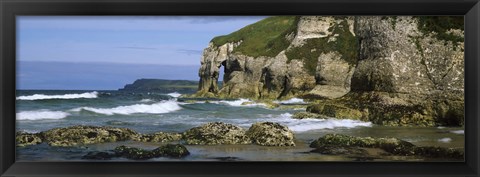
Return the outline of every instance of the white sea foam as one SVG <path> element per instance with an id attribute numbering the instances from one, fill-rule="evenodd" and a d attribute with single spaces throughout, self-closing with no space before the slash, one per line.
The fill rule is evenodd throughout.
<path id="1" fill-rule="evenodd" d="M 227 105 L 239 107 L 243 106 L 247 107 L 262 106 L 266 106 L 265 104 L 261 103 L 255 103 L 254 101 L 247 99 L 243 99 L 242 97 L 242 99 L 230 101 L 223 100 L 221 101 L 212 101 L 211 103 L 223 104 L 227 104 Z"/>
<path id="2" fill-rule="evenodd" d="M 464 134 L 464 130 L 454 130 L 456 131 L 451 131 L 451 133 L 458 134 Z"/>
<path id="3" fill-rule="evenodd" d="M 20 96 L 15 99 L 20 100 L 36 100 L 55 99 L 69 99 L 88 98 L 97 98 L 98 96 L 98 92 L 94 91 L 95 92 L 90 92 L 78 94 L 73 94 L 55 95 L 51 95 L 37 94 L 26 96 Z"/>
<path id="4" fill-rule="evenodd" d="M 275 101 L 275 103 L 284 104 L 303 104 L 306 102 L 302 99 L 298 98 L 290 98 L 292 99 L 281 101 Z"/>
<path id="5" fill-rule="evenodd" d="M 452 141 L 452 139 L 447 137 L 448 138 L 443 138 L 437 140 L 440 142 L 447 143 Z"/>
<path id="6" fill-rule="evenodd" d="M 44 109 L 43 110 L 27 111 L 23 111 L 16 114 L 16 119 L 19 120 L 33 120 L 52 119 L 61 119 L 65 118 L 70 115 L 69 113 L 60 111 L 52 111 Z"/>
<path id="7" fill-rule="evenodd" d="M 153 102 L 153 100 L 149 99 L 143 99 L 139 101 L 143 103 Z"/>
<path id="8" fill-rule="evenodd" d="M 258 122 L 262 122 L 266 121 L 279 123 L 286 126 L 291 130 L 295 132 L 303 132 L 312 130 L 323 129 L 346 128 L 365 127 L 369 127 L 373 124 L 369 122 L 364 122 L 356 120 L 342 119 L 295 119 L 292 118 L 292 114 L 288 113 L 277 115 L 267 115 L 263 118 L 261 118 L 246 122 L 242 121 L 240 126 L 249 127 L 253 123 Z"/>
<path id="9" fill-rule="evenodd" d="M 110 115 L 119 114 L 124 115 L 128 115 L 137 113 L 156 114 L 166 113 L 176 111 L 181 109 L 181 108 L 178 103 L 174 100 L 167 100 L 169 101 L 164 101 L 152 104 L 138 104 L 126 106 L 122 106 L 111 108 L 101 108 L 83 107 L 70 110 L 73 111 L 79 111 L 84 110 L 94 112 L 99 114 Z"/>
<path id="10" fill-rule="evenodd" d="M 173 92 L 173 93 L 166 94 L 172 97 L 177 98 L 181 96 L 183 94 L 181 94 L 177 92 Z"/>

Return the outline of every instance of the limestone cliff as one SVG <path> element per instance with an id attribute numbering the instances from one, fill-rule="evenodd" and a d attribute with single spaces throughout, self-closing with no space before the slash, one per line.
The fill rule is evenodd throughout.
<path id="1" fill-rule="evenodd" d="M 198 96 L 213 96 L 233 98 L 275 99 L 293 97 L 316 98 L 323 100 L 319 104 L 310 106 L 308 111 L 338 118 L 353 118 L 371 121 L 378 124 L 391 125 L 417 125 L 424 126 L 439 125 L 463 125 L 464 91 L 464 44 L 463 17 L 413 17 L 409 16 L 395 17 L 329 17 L 303 16 L 301 17 L 271 17 L 251 25 L 231 34 L 214 38 L 204 51 L 199 72 L 200 80 Z M 225 72 L 222 89 L 218 89 L 217 82 L 222 66 Z"/>
<path id="2" fill-rule="evenodd" d="M 302 95 L 313 94 L 329 98 L 339 97 L 347 93 L 350 88 L 350 80 L 356 60 L 356 51 L 354 47 L 356 42 L 353 26 L 354 22 L 353 17 L 323 17 L 308 16 L 304 17 L 272 17 L 246 27 L 229 35 L 215 38 L 204 51 L 201 61 L 201 67 L 199 71 L 200 80 L 198 96 L 214 96 L 234 98 L 242 97 L 260 99 L 268 99 L 285 98 Z M 224 86 L 220 91 L 216 84 L 222 65 L 226 74 L 223 76 Z M 253 49 L 248 47 L 254 45 Z"/>

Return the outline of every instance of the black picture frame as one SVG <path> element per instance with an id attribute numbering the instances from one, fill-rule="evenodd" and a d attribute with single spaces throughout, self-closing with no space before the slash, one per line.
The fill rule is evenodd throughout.
<path id="1" fill-rule="evenodd" d="M 0 173 L 2 177 L 19 176 L 210 176 L 290 176 L 294 177 L 305 176 L 459 176 L 470 177 L 479 176 L 479 112 L 479 102 L 480 98 L 478 93 L 479 75 L 480 9 L 480 4 L 478 0 L 321 0 L 228 0 L 75 0 L 0 0 L 1 24 L 0 64 L 1 68 L 0 91 Z M 388 162 L 384 163 L 376 162 L 15 162 L 15 80 L 16 32 L 15 18 L 19 15 L 465 15 L 465 127 L 465 162 Z"/>

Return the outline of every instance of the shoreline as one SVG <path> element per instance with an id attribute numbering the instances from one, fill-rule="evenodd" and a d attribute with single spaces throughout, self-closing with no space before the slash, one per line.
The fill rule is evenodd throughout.
<path id="1" fill-rule="evenodd" d="M 33 149 L 40 149 L 50 151 L 57 149 L 63 149 L 61 151 L 74 152 L 68 160 L 78 161 L 84 161 L 81 157 L 89 152 L 96 151 L 108 151 L 113 149 L 117 146 L 123 145 L 145 149 L 153 149 L 162 145 L 177 143 L 184 145 L 190 151 L 190 155 L 183 158 L 155 158 L 147 160 L 149 161 L 438 161 L 442 160 L 453 161 L 457 161 L 460 159 L 444 158 L 434 158 L 411 156 L 385 155 L 381 149 L 375 148 L 359 148 L 367 151 L 369 155 L 357 156 L 352 156 L 352 154 L 326 154 L 310 152 L 316 148 L 309 147 L 313 136 L 300 133 L 295 133 L 295 146 L 286 146 L 281 147 L 275 146 L 263 146 L 256 144 L 228 144 L 206 145 L 194 145 L 186 143 L 184 140 L 177 140 L 161 142 L 150 142 L 136 141 L 129 139 L 120 141 L 96 143 L 62 147 L 48 146 L 45 142 L 35 145 L 31 145 L 24 147 L 18 147 L 17 152 L 21 161 L 22 157 L 28 161 L 28 153 Z M 65 153 L 61 153 L 52 159 L 64 160 Z M 130 159 L 117 158 L 110 161 L 122 161 Z M 315 139 L 321 137 L 319 133 Z M 50 152 L 49 154 L 55 156 L 54 153 Z M 31 160 L 35 161 L 34 156 Z M 40 153 L 36 156 L 42 156 Z"/>

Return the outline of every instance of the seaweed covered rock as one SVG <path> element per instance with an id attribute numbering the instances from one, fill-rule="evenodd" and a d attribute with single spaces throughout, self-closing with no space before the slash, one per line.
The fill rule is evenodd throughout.
<path id="1" fill-rule="evenodd" d="M 31 145 L 34 145 L 39 144 L 43 142 L 40 135 L 39 134 L 23 132 L 17 132 L 16 135 L 16 144 L 19 148 L 20 147 Z"/>
<path id="2" fill-rule="evenodd" d="M 48 144 L 52 146 L 73 146 L 90 144 L 107 142 L 111 142 L 128 140 L 137 135 L 136 131 L 126 128 L 104 127 L 89 126 L 85 126 L 79 125 L 80 126 L 75 126 L 63 128 L 56 128 L 46 131 L 42 132 L 41 135 Z"/>
<path id="3" fill-rule="evenodd" d="M 441 158 L 464 159 L 464 153 L 457 149 L 452 148 L 436 147 L 419 147 L 409 142 L 395 138 L 384 138 L 362 137 L 357 137 L 339 134 L 328 134 L 314 141 L 309 146 L 316 149 L 311 152 L 329 153 L 332 147 L 342 148 L 347 150 L 343 152 L 356 152 L 354 153 L 361 152 L 361 148 L 378 148 L 383 150 L 393 155 L 410 156 L 418 156 L 434 158 Z"/>
<path id="4" fill-rule="evenodd" d="M 157 133 L 149 134 L 139 134 L 136 136 L 132 138 L 132 139 L 136 141 L 147 142 L 166 142 L 177 141 L 182 139 L 182 134 L 178 133 L 159 132 L 155 132 Z"/>
<path id="5" fill-rule="evenodd" d="M 181 158 L 179 157 L 184 157 L 190 154 L 190 153 L 185 146 L 178 144 L 169 144 L 162 146 L 155 149 L 151 152 L 157 156 L 172 157 Z"/>
<path id="6" fill-rule="evenodd" d="M 206 145 L 229 144 L 250 144 L 251 142 L 245 134 L 245 130 L 242 128 L 231 124 L 227 124 L 222 122 L 212 122 L 203 125 L 199 127 L 192 128 L 183 133 L 183 137 L 187 144 Z"/>
<path id="7" fill-rule="evenodd" d="M 260 122 L 252 125 L 246 133 L 249 138 L 256 144 L 266 146 L 295 146 L 294 139 L 294 135 L 290 129 L 277 123 L 269 122 Z"/>
<path id="8" fill-rule="evenodd" d="M 153 158 L 164 157 L 170 157 L 179 158 L 184 157 L 190 154 L 190 153 L 185 146 L 178 144 L 168 144 L 159 147 L 153 150 L 147 150 L 139 148 L 133 147 L 124 146 L 124 145 L 116 147 L 115 150 L 102 152 L 103 151 L 94 151 L 90 152 L 82 157 L 82 159 L 99 160 L 109 160 L 113 158 L 123 157 L 124 158 L 136 160 L 145 160 Z"/>
<path id="9" fill-rule="evenodd" d="M 365 121 L 369 121 L 375 124 L 391 126 L 420 126 L 425 127 L 442 125 L 445 126 L 462 126 L 464 123 L 464 103 L 461 98 L 455 98 L 454 93 L 448 94 L 440 92 L 436 92 L 428 95 L 416 95 L 395 93 L 379 92 L 351 92 L 341 98 L 330 100 L 325 100 L 319 103 L 311 105 L 307 107 L 307 112 L 343 119 L 355 119 Z"/>
<path id="10" fill-rule="evenodd" d="M 119 157 L 124 157 L 130 159 L 139 160 L 143 160 L 147 159 L 154 158 L 156 154 L 155 154 L 151 151 L 145 150 L 140 148 L 130 147 L 122 145 L 122 146 L 117 147 L 112 151 L 114 151 L 116 156 Z"/>
<path id="11" fill-rule="evenodd" d="M 326 118 L 328 117 L 321 114 L 314 113 L 308 112 L 297 112 L 293 114 L 292 118 L 297 119 L 315 118 Z"/>

